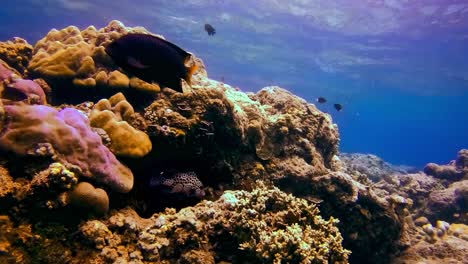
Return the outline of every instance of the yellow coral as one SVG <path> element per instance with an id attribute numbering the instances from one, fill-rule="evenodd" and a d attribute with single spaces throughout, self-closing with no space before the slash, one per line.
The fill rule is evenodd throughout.
<path id="1" fill-rule="evenodd" d="M 138 90 L 155 93 L 160 92 L 160 88 L 159 85 L 151 83 L 146 82 L 138 78 L 134 77 L 133 76 L 130 80 L 130 87 Z"/>
<path id="2" fill-rule="evenodd" d="M 118 21 L 112 21 L 108 26 L 98 30 L 95 27 L 91 26 L 81 31 L 76 27 L 72 26 L 59 30 L 52 30 L 42 39 L 35 45 L 31 60 L 29 64 L 28 69 L 38 75 L 50 81 L 57 79 L 70 79 L 74 85 L 80 87 L 105 86 L 109 86 L 120 89 L 132 87 L 131 88 L 147 92 L 155 93 L 160 91 L 159 86 L 145 82 L 137 78 L 131 78 L 116 69 L 117 68 L 113 61 L 105 51 L 105 46 L 114 40 L 125 34 L 132 32 L 139 33 L 149 33 L 146 29 L 137 27 L 135 28 L 128 28 Z M 0 55 L 2 50 L 0 44 Z"/>
<path id="3" fill-rule="evenodd" d="M 77 71 L 77 75 L 82 76 L 87 76 L 95 72 L 95 65 L 94 61 L 91 56 L 87 56 L 83 58 L 81 62 L 81 65 Z"/>
<path id="4" fill-rule="evenodd" d="M 41 48 L 32 59 L 29 65 L 29 69 L 32 71 L 49 77 L 70 78 L 76 77 L 81 66 L 81 61 L 91 52 L 91 48 L 87 43 L 81 42 L 72 46 L 68 46 L 58 41 L 54 43 L 55 47 L 50 47 Z M 52 51 L 52 55 L 48 53 Z"/>
<path id="5" fill-rule="evenodd" d="M 29 60 L 32 53 L 33 47 L 29 44 L 28 44 L 26 40 L 19 38 L 15 37 L 12 41 L 0 42 L 0 59 L 5 61 L 5 62 L 13 67 L 20 72 L 24 73 Z"/>
<path id="6" fill-rule="evenodd" d="M 94 107 L 90 114 L 90 120 L 91 126 L 101 128 L 105 130 L 111 140 L 111 150 L 117 155 L 131 157 L 142 157 L 152 150 L 152 144 L 147 134 L 132 127 L 128 122 L 132 117 L 134 113 L 133 107 L 127 102 L 125 97 L 122 93 L 118 93 L 110 98 L 109 100 L 105 99 L 99 101 Z"/>
<path id="7" fill-rule="evenodd" d="M 96 86 L 96 80 L 92 78 L 80 79 L 77 78 L 73 80 L 73 84 L 78 87 L 92 87 Z"/>
<path id="8" fill-rule="evenodd" d="M 130 81 L 128 77 L 124 74 L 119 71 L 116 70 L 109 73 L 108 83 L 109 85 L 110 86 L 114 88 L 128 88 L 130 83 Z"/>
<path id="9" fill-rule="evenodd" d="M 468 226 L 464 224 L 451 224 L 449 228 L 449 234 L 451 234 L 465 240 L 466 241 L 468 241 Z"/>
<path id="10" fill-rule="evenodd" d="M 108 82 L 108 76 L 106 72 L 105 71 L 101 71 L 97 73 L 95 77 L 96 83 L 98 85 L 102 86 L 106 86 Z"/>

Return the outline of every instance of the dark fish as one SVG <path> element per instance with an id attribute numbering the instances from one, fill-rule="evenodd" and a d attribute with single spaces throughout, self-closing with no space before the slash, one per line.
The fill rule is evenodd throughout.
<path id="1" fill-rule="evenodd" d="M 318 97 L 317 100 L 318 103 L 324 103 L 328 101 L 323 97 Z"/>
<path id="2" fill-rule="evenodd" d="M 119 67 L 141 79 L 147 82 L 156 82 L 160 85 L 170 88 L 178 92 L 183 92 L 181 81 L 182 78 L 191 86 L 191 77 L 197 68 L 196 64 L 188 69 L 184 64 L 190 59 L 191 54 L 185 51 L 176 45 L 158 37 L 146 34 L 134 33 L 130 33 L 110 43 L 105 49 L 107 53 Z"/>
<path id="3" fill-rule="evenodd" d="M 334 104 L 334 108 L 338 111 L 341 111 L 343 108 L 341 104 Z"/>
<path id="4" fill-rule="evenodd" d="M 205 31 L 209 34 L 208 35 L 212 36 L 217 33 L 216 32 L 215 28 L 212 25 L 208 24 L 205 24 L 204 29 L 205 27 Z"/>
<path id="5" fill-rule="evenodd" d="M 168 173 L 161 172 L 160 176 L 153 176 L 150 181 L 150 186 L 159 189 L 159 190 L 169 194 L 179 194 L 186 197 L 195 197 L 202 198 L 205 194 L 202 182 L 198 178 L 195 172 L 187 172 L 183 173 L 179 172 L 173 173 Z"/>

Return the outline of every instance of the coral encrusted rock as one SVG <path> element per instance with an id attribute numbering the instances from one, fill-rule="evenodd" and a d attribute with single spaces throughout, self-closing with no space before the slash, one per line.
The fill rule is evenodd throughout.
<path id="1" fill-rule="evenodd" d="M 122 93 L 118 93 L 108 99 L 102 99 L 95 104 L 89 116 L 91 126 L 101 128 L 105 130 L 110 139 L 110 147 L 113 153 L 119 156 L 123 156 L 136 158 L 145 156 L 152 148 L 152 144 L 147 134 L 133 127 L 128 123 L 132 120 L 135 113 L 133 108 Z"/>
<path id="2" fill-rule="evenodd" d="M 26 68 L 29 61 L 32 55 L 33 47 L 25 40 L 21 38 L 16 37 L 11 40 L 4 42 L 0 42 L 0 59 L 4 61 L 14 68 L 22 74 L 26 73 Z"/>
<path id="3" fill-rule="evenodd" d="M 439 165 L 434 163 L 430 163 L 425 166 L 424 171 L 427 174 L 433 176 L 437 178 L 444 179 L 451 181 L 455 181 L 463 179 L 468 179 L 468 149 L 464 149 L 459 151 L 458 155 L 456 160 L 451 161 L 448 165 Z"/>
<path id="4" fill-rule="evenodd" d="M 141 27 L 130 28 L 124 26 L 120 21 L 111 21 L 106 27 L 99 29 L 91 26 L 81 31 L 76 26 L 70 26 L 60 30 L 53 29 L 42 39 L 35 44 L 32 54 L 32 58 L 29 63 L 28 69 L 33 76 L 39 76 L 49 82 L 53 88 L 54 98 L 58 98 L 62 99 L 71 94 L 71 88 L 77 88 L 78 91 L 72 95 L 78 96 L 80 92 L 82 97 L 89 93 L 95 88 L 108 88 L 129 90 L 130 89 L 150 93 L 156 93 L 160 91 L 160 87 L 156 84 L 147 83 L 133 76 L 128 76 L 120 71 L 109 56 L 105 53 L 105 46 L 114 40 L 128 33 L 140 33 L 151 34 L 147 30 Z M 69 88 L 64 87 L 65 82 Z"/>
<path id="5" fill-rule="evenodd" d="M 199 256 L 199 263 L 215 263 L 213 260 L 237 263 L 346 263 L 350 252 L 341 247 L 342 238 L 336 226 L 338 221 L 333 218 L 326 220 L 321 217 L 317 208 L 303 199 L 298 199 L 275 188 L 269 189 L 262 186 L 252 192 L 240 191 L 226 191 L 216 202 L 204 201 L 193 207 L 188 207 L 177 212 L 171 208 L 144 221 L 127 211 L 122 211 L 115 214 L 106 222 L 94 221 L 93 225 L 84 222 L 82 231 L 86 231 L 86 236 L 98 250 L 94 255 L 112 262 L 127 262 L 137 259 L 142 262 L 177 263 Z"/>
<path id="6" fill-rule="evenodd" d="M 83 176 L 91 178 L 118 192 L 129 192 L 133 186 L 133 174 L 129 169 L 118 161 L 112 153 L 103 145 L 100 137 L 91 130 L 88 119 L 76 109 L 68 108 L 58 111 L 51 107 L 40 105 L 24 105 L 5 105 L 4 109 L 7 120 L 0 138 L 0 148 L 6 151 L 10 151 L 21 156 L 29 155 L 36 156 L 50 156 L 58 161 L 75 166 Z"/>

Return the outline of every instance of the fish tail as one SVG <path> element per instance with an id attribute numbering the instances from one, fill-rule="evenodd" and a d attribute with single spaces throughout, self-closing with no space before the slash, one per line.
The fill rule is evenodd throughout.
<path id="1" fill-rule="evenodd" d="M 191 86 L 192 75 L 193 75 L 198 68 L 199 67 L 195 64 L 193 64 L 189 69 L 187 76 L 187 80 L 186 78 L 187 83 Z"/>

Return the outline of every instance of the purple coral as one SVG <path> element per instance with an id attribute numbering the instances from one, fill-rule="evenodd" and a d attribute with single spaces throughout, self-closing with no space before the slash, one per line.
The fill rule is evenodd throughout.
<path id="1" fill-rule="evenodd" d="M 35 82 L 31 80 L 27 80 L 19 78 L 15 75 L 13 71 L 9 69 L 0 61 L 0 83 L 4 83 L 4 90 L 2 96 L 5 99 L 11 99 L 15 101 L 22 101 L 26 100 L 30 103 L 45 104 L 46 102 L 46 97 L 44 92 L 40 85 Z"/>
<path id="2" fill-rule="evenodd" d="M 111 151 L 103 145 L 100 137 L 90 128 L 88 119 L 76 109 L 68 108 L 58 111 L 54 108 L 42 105 L 33 105 L 19 104 L 4 106 L 7 121 L 0 135 L 0 148 L 21 155 L 33 154 L 38 155 L 43 155 L 41 147 L 46 145 L 55 160 L 79 167 L 83 176 L 95 179 L 98 182 L 106 185 L 118 192 L 129 192 L 133 186 L 133 174 L 129 169 L 119 162 Z"/>
<path id="3" fill-rule="evenodd" d="M 3 64 L 1 60 L 0 61 L 0 81 L 3 81 L 9 78 L 13 75 L 13 71 L 9 69 Z"/>
<path id="4" fill-rule="evenodd" d="M 20 79 L 16 79 L 10 84 L 6 85 L 5 90 L 5 97 L 12 95 L 18 94 L 20 96 L 19 100 L 26 100 L 31 103 L 44 104 L 46 103 L 46 97 L 44 92 L 42 88 L 38 84 L 31 80 Z"/>

